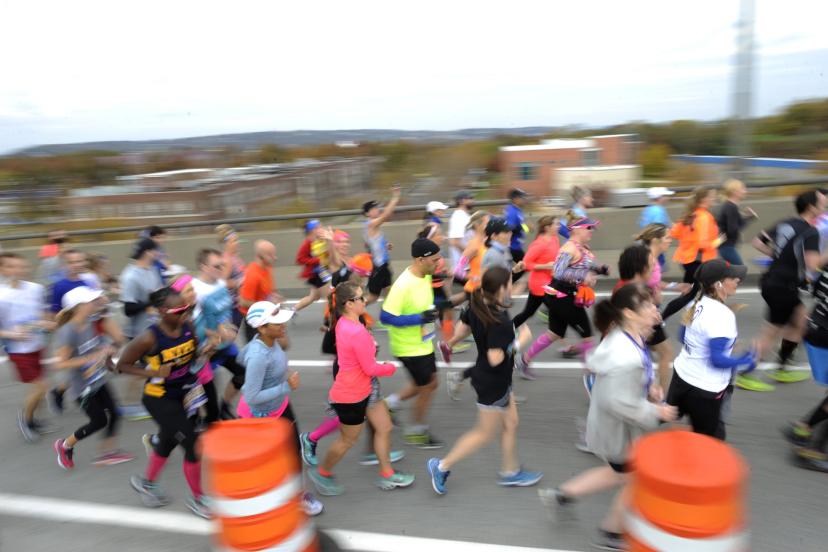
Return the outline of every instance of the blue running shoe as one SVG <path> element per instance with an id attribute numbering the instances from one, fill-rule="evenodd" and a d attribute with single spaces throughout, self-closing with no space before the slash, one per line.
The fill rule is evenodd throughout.
<path id="1" fill-rule="evenodd" d="M 437 458 L 432 458 L 427 461 L 427 469 L 431 477 L 432 485 L 435 492 L 440 495 L 446 494 L 446 481 L 451 471 L 441 471 L 439 467 L 440 460 Z"/>
<path id="2" fill-rule="evenodd" d="M 509 475 L 500 474 L 498 478 L 497 483 L 502 486 L 521 487 L 527 487 L 532 486 L 539 482 L 543 477 L 543 472 L 534 472 L 526 471 L 521 468 L 517 473 Z"/>

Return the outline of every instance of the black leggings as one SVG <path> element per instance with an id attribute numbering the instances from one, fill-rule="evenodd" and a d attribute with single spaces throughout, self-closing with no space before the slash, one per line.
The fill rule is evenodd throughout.
<path id="1" fill-rule="evenodd" d="M 114 436 L 117 429 L 119 418 L 114 400 L 108 386 L 105 383 L 99 390 L 82 402 L 78 401 L 89 418 L 90 422 L 75 431 L 74 436 L 78 441 L 82 440 L 102 429 L 106 428 L 105 438 L 109 438 Z"/>
<path id="2" fill-rule="evenodd" d="M 217 391 L 213 380 L 203 385 L 207 398 L 207 402 L 205 406 L 206 413 L 204 420 L 207 424 L 211 424 L 219 420 L 220 410 Z"/>
<path id="3" fill-rule="evenodd" d="M 213 367 L 221 366 L 231 372 L 232 376 L 231 383 L 236 390 L 240 390 L 244 383 L 245 379 L 245 367 L 237 361 L 236 354 L 231 354 L 235 351 L 235 346 L 230 346 L 230 353 L 226 349 L 218 352 L 211 357 L 210 361 Z"/>
<path id="4" fill-rule="evenodd" d="M 721 423 L 721 411 L 727 389 L 719 393 L 710 392 L 696 387 L 686 382 L 674 371 L 667 396 L 666 403 L 677 407 L 679 416 L 688 415 L 694 432 L 711 436 L 724 441 L 726 436 L 725 424 Z"/>
<path id="5" fill-rule="evenodd" d="M 297 422 L 291 405 L 289 403 L 280 417 L 287 420 L 292 423 L 294 438 L 294 445 L 297 456 L 299 459 L 299 466 L 302 466 L 301 448 L 300 439 L 300 435 Z"/>
<path id="6" fill-rule="evenodd" d="M 532 316 L 536 313 L 539 308 L 545 301 L 545 295 L 536 296 L 538 295 L 529 294 L 529 295 L 524 308 L 522 312 L 517 315 L 513 318 L 513 323 L 516 329 L 523 324 Z"/>
<path id="7" fill-rule="evenodd" d="M 198 462 L 198 457 L 195 450 L 197 435 L 195 431 L 194 418 L 188 417 L 183 405 L 183 399 L 178 399 L 165 397 L 152 397 L 144 395 L 142 403 L 160 428 L 154 447 L 155 453 L 164 458 L 168 457 L 179 444 L 184 450 L 184 454 L 186 462 Z"/>

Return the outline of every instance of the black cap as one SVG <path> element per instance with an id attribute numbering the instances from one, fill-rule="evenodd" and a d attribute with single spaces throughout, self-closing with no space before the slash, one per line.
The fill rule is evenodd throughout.
<path id="1" fill-rule="evenodd" d="M 743 265 L 733 265 L 721 259 L 715 259 L 703 263 L 697 270 L 695 274 L 695 279 L 705 288 L 713 284 L 726 278 L 735 278 L 744 279 L 747 271 L 747 267 Z"/>
<path id="2" fill-rule="evenodd" d="M 411 244 L 411 254 L 412 258 L 421 258 L 434 256 L 440 252 L 439 246 L 431 240 L 424 238 L 418 238 Z"/>
<path id="3" fill-rule="evenodd" d="M 464 199 L 471 199 L 474 197 L 472 193 L 470 191 L 466 190 L 460 190 L 454 195 L 454 200 L 458 202 Z"/>
<path id="4" fill-rule="evenodd" d="M 511 227 L 508 224 L 504 218 L 494 217 L 489 220 L 484 233 L 488 236 L 493 236 L 491 235 L 512 231 Z"/>
<path id="5" fill-rule="evenodd" d="M 380 205 L 379 201 L 372 200 L 368 201 L 363 204 L 362 209 L 363 214 L 367 214 L 370 210 Z"/>
<path id="6" fill-rule="evenodd" d="M 146 251 L 154 250 L 158 249 L 158 245 L 150 238 L 141 238 L 136 244 L 132 254 L 130 258 L 136 260 L 142 257 Z"/>
<path id="7" fill-rule="evenodd" d="M 520 197 L 525 198 L 529 196 L 529 194 L 525 191 L 519 188 L 514 188 L 509 191 L 508 196 L 509 199 L 514 199 Z"/>

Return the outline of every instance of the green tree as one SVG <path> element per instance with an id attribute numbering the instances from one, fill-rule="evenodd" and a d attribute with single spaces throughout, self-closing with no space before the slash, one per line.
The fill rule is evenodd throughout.
<path id="1" fill-rule="evenodd" d="M 668 146 L 664 144 L 654 144 L 645 147 L 641 152 L 639 158 L 639 163 L 642 167 L 643 174 L 647 177 L 663 177 L 669 169 L 670 157 L 674 151 Z"/>

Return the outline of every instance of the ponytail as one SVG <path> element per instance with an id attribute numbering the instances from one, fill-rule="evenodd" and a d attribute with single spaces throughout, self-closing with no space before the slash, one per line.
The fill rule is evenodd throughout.
<path id="1" fill-rule="evenodd" d="M 634 311 L 638 311 L 643 303 L 652 301 L 652 295 L 649 289 L 641 284 L 627 284 L 619 289 L 608 299 L 603 300 L 596 304 L 593 316 L 594 327 L 605 337 L 614 326 L 620 325 L 623 319 L 623 310 L 628 309 Z"/>
<path id="2" fill-rule="evenodd" d="M 473 291 L 470 300 L 470 308 L 474 315 L 482 322 L 485 327 L 498 323 L 498 311 L 507 308 L 497 300 L 497 296 L 500 290 L 508 285 L 511 278 L 511 272 L 507 269 L 499 266 L 490 268 L 484 273 L 480 287 Z"/>
<path id="3" fill-rule="evenodd" d="M 612 327 L 620 322 L 621 318 L 621 313 L 612 303 L 609 299 L 604 299 L 596 304 L 594 308 L 593 318 L 593 322 L 596 328 L 602 336 L 606 336 L 609 331 Z"/>

